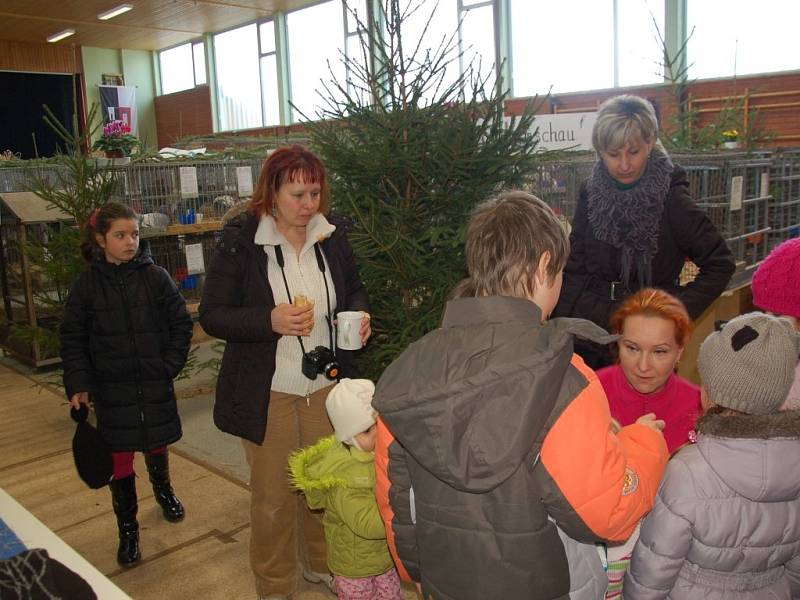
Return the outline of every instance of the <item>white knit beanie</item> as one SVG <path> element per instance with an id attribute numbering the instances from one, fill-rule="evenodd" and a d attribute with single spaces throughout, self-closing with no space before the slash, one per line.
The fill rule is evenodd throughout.
<path id="1" fill-rule="evenodd" d="M 343 378 L 329 393 L 326 400 L 326 407 L 329 418 L 334 428 L 336 437 L 339 441 L 358 447 L 354 440 L 356 435 L 369 429 L 376 421 L 376 414 L 371 404 L 375 389 L 374 383 L 366 379 L 355 379 Z"/>
<path id="2" fill-rule="evenodd" d="M 736 317 L 725 324 L 721 331 L 710 334 L 700 347 L 698 365 L 703 385 L 714 404 L 736 410 L 747 414 L 764 415 L 777 412 L 786 398 L 793 381 L 800 348 L 800 338 L 788 320 L 762 313 L 754 312 Z"/>

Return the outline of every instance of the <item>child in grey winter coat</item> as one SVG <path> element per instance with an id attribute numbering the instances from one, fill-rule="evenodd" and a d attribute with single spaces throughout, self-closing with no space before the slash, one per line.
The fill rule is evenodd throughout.
<path id="1" fill-rule="evenodd" d="M 700 347 L 699 368 L 703 384 L 703 402 L 706 413 L 697 423 L 698 443 L 680 451 L 668 466 L 652 512 L 643 523 L 624 585 L 625 600 L 649 599 L 724 600 L 786 599 L 800 598 L 800 411 L 779 411 L 793 380 L 800 344 L 800 338 L 787 320 L 760 313 L 749 313 L 729 321 L 720 332 L 711 334 Z"/>

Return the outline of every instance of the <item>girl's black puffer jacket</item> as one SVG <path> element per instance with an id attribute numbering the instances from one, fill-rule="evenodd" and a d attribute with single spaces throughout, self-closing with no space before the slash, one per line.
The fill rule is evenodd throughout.
<path id="1" fill-rule="evenodd" d="M 98 259 L 74 283 L 68 297 L 60 331 L 65 390 L 68 398 L 77 392 L 88 391 L 96 409 L 99 430 L 113 451 L 147 451 L 175 442 L 182 434 L 172 380 L 185 365 L 191 343 L 192 321 L 184 301 L 168 273 L 154 264 L 146 241 L 142 241 L 139 254 L 130 262 L 117 265 Z"/>

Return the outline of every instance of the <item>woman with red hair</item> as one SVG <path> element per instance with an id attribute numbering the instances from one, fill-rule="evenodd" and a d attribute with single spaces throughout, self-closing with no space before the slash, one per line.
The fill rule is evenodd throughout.
<path id="1" fill-rule="evenodd" d="M 664 436 L 671 454 L 690 441 L 689 436 L 700 413 L 700 388 L 674 373 L 692 331 L 689 316 L 682 302 L 668 293 L 658 289 L 644 288 L 626 299 L 611 317 L 611 330 L 621 336 L 617 343 L 618 363 L 597 372 L 608 398 L 611 415 L 622 426 L 633 423 L 644 414 L 655 413 L 657 419 L 665 421 Z"/>
<path id="2" fill-rule="evenodd" d="M 324 537 L 320 515 L 313 514 L 288 484 L 287 465 L 289 454 L 332 433 L 325 407 L 326 397 L 338 377 L 359 377 L 353 352 L 336 348 L 333 328 L 338 312 L 368 309 L 367 292 L 360 280 L 353 253 L 342 227 L 328 220 L 329 200 L 327 173 L 317 155 L 297 145 L 276 149 L 266 160 L 247 211 L 228 221 L 209 266 L 199 313 L 200 322 L 207 333 L 227 341 L 217 381 L 214 420 L 219 429 L 241 438 L 250 470 L 251 506 L 250 559 L 259 598 L 284 600 L 296 590 L 298 550 L 305 580 L 333 584 L 327 569 Z M 359 329 L 362 345 L 371 335 L 369 317 L 365 316 Z"/>
<path id="3" fill-rule="evenodd" d="M 618 364 L 600 369 L 597 373 L 608 399 L 611 416 L 622 426 L 629 425 L 645 414 L 652 413 L 665 423 L 663 434 L 671 456 L 689 442 L 697 419 L 701 414 L 700 388 L 674 373 L 691 332 L 691 322 L 685 306 L 679 299 L 659 289 L 645 288 L 628 297 L 613 314 L 610 321 L 612 331 L 621 336 L 617 343 Z M 623 598 L 623 580 L 629 564 L 632 549 L 639 536 L 639 527 L 624 544 L 607 546 L 606 569 L 609 583 L 605 598 L 609 600 Z"/>

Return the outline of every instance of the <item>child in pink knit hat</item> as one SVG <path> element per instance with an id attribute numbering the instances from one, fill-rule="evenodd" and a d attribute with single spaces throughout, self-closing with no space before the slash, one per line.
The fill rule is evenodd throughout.
<path id="1" fill-rule="evenodd" d="M 800 238 L 793 238 L 778 245 L 759 266 L 752 279 L 753 303 L 761 309 L 789 319 L 793 323 L 796 330 L 800 332 Z M 800 360 L 795 372 L 794 383 L 781 410 L 800 410 Z"/>

